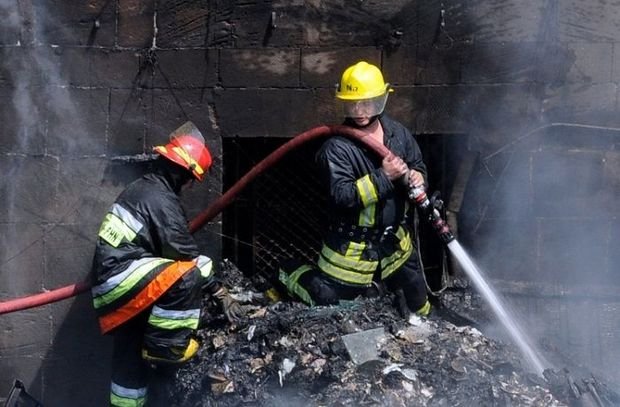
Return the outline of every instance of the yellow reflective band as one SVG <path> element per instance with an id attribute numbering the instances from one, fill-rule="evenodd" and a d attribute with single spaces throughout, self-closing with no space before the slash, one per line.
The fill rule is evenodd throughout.
<path id="1" fill-rule="evenodd" d="M 116 407 L 143 407 L 146 403 L 147 388 L 146 387 L 135 389 L 123 387 L 113 382 L 112 381 L 110 395 L 110 405 Z"/>
<path id="2" fill-rule="evenodd" d="M 306 289 L 298 283 L 299 278 L 308 271 L 312 269 L 312 266 L 308 265 L 302 265 L 291 273 L 290 275 L 285 272 L 281 269 L 279 271 L 279 279 L 287 288 L 291 292 L 297 295 L 302 301 L 311 306 L 316 305 Z"/>
<path id="3" fill-rule="evenodd" d="M 163 264 L 172 262 L 168 259 L 154 259 L 153 261 L 139 266 L 134 270 L 120 283 L 112 290 L 100 296 L 93 298 L 93 303 L 95 308 L 99 308 L 112 302 L 121 297 L 133 288 L 145 276 L 155 268 Z"/>
<path id="4" fill-rule="evenodd" d="M 331 276 L 337 280 L 343 281 L 349 283 L 358 285 L 369 286 L 372 282 L 373 277 L 373 273 L 367 274 L 363 274 L 359 272 L 352 271 L 338 267 L 330 263 L 321 256 L 320 257 L 317 264 L 320 269 L 325 273 Z"/>
<path id="5" fill-rule="evenodd" d="M 114 247 L 118 247 L 124 238 L 131 242 L 136 237 L 136 233 L 121 219 L 112 213 L 107 213 L 100 228 L 98 235 L 100 237 L 109 244 Z"/>
<path id="6" fill-rule="evenodd" d="M 369 173 L 363 177 L 357 180 L 356 181 L 356 186 L 364 207 L 378 202 L 378 197 L 376 189 L 371 179 Z"/>
<path id="7" fill-rule="evenodd" d="M 203 168 L 182 148 L 176 146 L 171 149 L 184 160 L 192 170 L 196 172 L 197 174 L 202 175 L 204 172 Z"/>
<path id="8" fill-rule="evenodd" d="M 328 260 L 333 264 L 346 269 L 351 270 L 357 273 L 369 274 L 373 274 L 379 263 L 377 260 L 361 260 L 360 256 L 350 257 L 339 253 L 333 250 L 326 245 L 323 245 L 321 252 L 321 258 L 324 258 Z"/>
<path id="9" fill-rule="evenodd" d="M 146 397 L 142 397 L 137 399 L 124 398 L 113 393 L 111 393 L 110 398 L 110 405 L 113 407 L 144 407 L 146 404 Z"/>
<path id="10" fill-rule="evenodd" d="M 199 318 L 185 318 L 183 319 L 167 318 L 153 315 L 149 315 L 148 324 L 155 327 L 166 330 L 173 330 L 186 328 L 187 329 L 197 329 L 199 324 Z"/>
<path id="11" fill-rule="evenodd" d="M 375 222 L 375 214 L 376 206 L 377 205 L 373 204 L 366 207 L 361 211 L 360 212 L 358 221 L 358 225 L 361 226 L 374 226 Z"/>
<path id="12" fill-rule="evenodd" d="M 381 270 L 382 268 L 381 278 L 384 279 L 389 276 L 408 260 L 409 256 L 413 253 L 413 246 L 410 235 L 403 230 L 405 229 L 401 227 L 397 232 L 397 236 L 402 237 L 399 243 L 400 247 L 400 250 L 398 250 L 390 256 L 381 260 Z M 404 237 L 398 236 L 404 234 Z M 402 231 L 402 233 L 398 233 Z"/>
<path id="13" fill-rule="evenodd" d="M 349 242 L 348 247 L 344 255 L 345 256 L 349 258 L 360 259 L 366 247 L 366 243 L 362 242 L 360 243 L 354 242 L 350 241 L 352 242 Z"/>
<path id="14" fill-rule="evenodd" d="M 431 310 L 431 305 L 429 301 L 427 300 L 424 305 L 414 313 L 420 316 L 428 316 Z"/>

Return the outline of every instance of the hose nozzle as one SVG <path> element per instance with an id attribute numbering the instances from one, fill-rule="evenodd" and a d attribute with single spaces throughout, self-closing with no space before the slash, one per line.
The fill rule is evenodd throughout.
<path id="1" fill-rule="evenodd" d="M 427 219 L 442 241 L 443 243 L 447 244 L 454 240 L 455 238 L 448 224 L 441 216 L 439 209 L 443 206 L 443 202 L 434 194 L 432 201 L 428 196 L 423 186 L 411 187 L 408 194 L 410 199 L 414 202 L 421 212 Z"/>

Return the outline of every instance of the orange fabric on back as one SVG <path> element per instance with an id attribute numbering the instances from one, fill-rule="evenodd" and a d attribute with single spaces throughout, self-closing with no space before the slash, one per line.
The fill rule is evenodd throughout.
<path id="1" fill-rule="evenodd" d="M 100 329 L 103 334 L 107 333 L 140 313 L 150 306 L 178 281 L 182 277 L 189 271 L 196 266 L 195 261 L 176 261 L 161 271 L 159 275 L 151 281 L 133 298 L 123 306 L 112 312 L 99 318 Z"/>

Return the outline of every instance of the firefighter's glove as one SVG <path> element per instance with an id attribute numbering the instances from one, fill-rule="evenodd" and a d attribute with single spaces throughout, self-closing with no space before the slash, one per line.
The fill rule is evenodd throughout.
<path id="1" fill-rule="evenodd" d="M 244 315 L 243 309 L 240 305 L 236 300 L 232 298 L 228 291 L 225 287 L 220 287 L 213 295 L 220 303 L 222 305 L 223 311 L 226 317 L 231 323 L 235 323 L 239 322 Z"/>
<path id="2" fill-rule="evenodd" d="M 382 170 L 389 180 L 392 181 L 400 179 L 406 174 L 408 173 L 408 168 L 406 163 L 399 157 L 392 154 L 390 154 L 383 158 L 382 165 Z"/>

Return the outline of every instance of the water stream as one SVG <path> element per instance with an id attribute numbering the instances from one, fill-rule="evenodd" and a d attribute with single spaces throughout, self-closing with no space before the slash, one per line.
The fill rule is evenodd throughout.
<path id="1" fill-rule="evenodd" d="M 457 240 L 453 240 L 447 245 L 452 254 L 466 273 L 480 293 L 488 303 L 504 327 L 508 332 L 516 344 L 528 361 L 536 374 L 542 375 L 544 368 L 543 363 L 537 353 L 524 336 L 515 319 L 511 316 L 493 290 L 485 280 L 481 272 Z"/>

